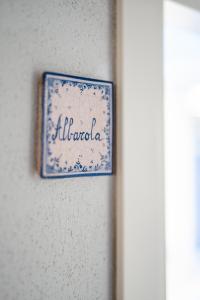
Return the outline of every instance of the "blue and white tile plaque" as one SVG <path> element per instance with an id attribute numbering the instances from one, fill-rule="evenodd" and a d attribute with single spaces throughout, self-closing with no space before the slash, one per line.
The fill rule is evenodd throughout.
<path id="1" fill-rule="evenodd" d="M 113 114 L 112 109 L 113 103 L 113 86 L 112 82 L 97 80 L 46 72 L 43 76 L 43 94 L 42 109 L 43 113 L 42 118 L 42 147 L 41 176 L 45 178 L 53 178 L 79 176 L 108 175 L 112 174 L 112 160 Z"/>

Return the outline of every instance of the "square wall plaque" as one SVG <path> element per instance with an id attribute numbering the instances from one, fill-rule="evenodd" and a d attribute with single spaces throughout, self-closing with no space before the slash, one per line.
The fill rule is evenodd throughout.
<path id="1" fill-rule="evenodd" d="M 113 103 L 113 86 L 112 82 L 98 80 L 46 72 L 43 76 L 43 95 L 42 108 L 43 112 L 42 129 L 42 149 L 41 176 L 45 178 L 52 178 L 82 176 L 107 175 L 112 174 L 112 160 L 113 114 L 112 109 Z"/>

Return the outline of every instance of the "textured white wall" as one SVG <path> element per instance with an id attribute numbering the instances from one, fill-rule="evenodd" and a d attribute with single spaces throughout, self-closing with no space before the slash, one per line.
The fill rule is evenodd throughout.
<path id="1" fill-rule="evenodd" d="M 101 299 L 111 299 L 112 285 L 112 192 L 113 183 L 111 177 L 102 177 L 50 180 L 42 180 L 35 171 L 34 147 L 35 143 L 34 137 L 36 112 L 38 78 L 43 71 L 54 71 L 103 79 L 112 80 L 112 58 L 113 12 L 112 1 L 104 0 L 71 0 L 45 1 L 37 0 L 32 1 L 22 0 L 1 0 L 0 5 L 0 116 L 0 160 L 1 164 L 0 173 L 0 299 L 4 300 L 43 299 L 84 299 L 88 300 Z"/>

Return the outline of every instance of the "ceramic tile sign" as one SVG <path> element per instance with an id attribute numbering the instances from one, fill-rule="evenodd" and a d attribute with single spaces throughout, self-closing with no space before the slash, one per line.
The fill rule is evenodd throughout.
<path id="1" fill-rule="evenodd" d="M 77 77 L 54 73 L 44 73 L 43 78 L 43 118 L 42 141 L 42 151 L 41 176 L 45 178 L 52 178 L 95 175 L 107 175 L 112 174 L 112 101 L 112 82 Z"/>

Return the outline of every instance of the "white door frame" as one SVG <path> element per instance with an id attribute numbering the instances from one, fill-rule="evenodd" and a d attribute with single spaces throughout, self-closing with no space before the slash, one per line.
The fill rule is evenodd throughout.
<path id="1" fill-rule="evenodd" d="M 164 137 L 163 96 L 163 0 L 118 0 L 117 7 L 117 137 L 117 269 L 116 292 L 118 300 L 166 300 L 165 284 L 165 233 L 164 170 Z M 200 0 L 176 0 L 178 2 L 196 9 L 200 9 Z"/>

